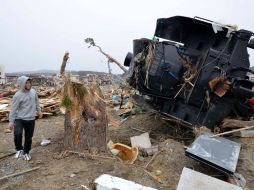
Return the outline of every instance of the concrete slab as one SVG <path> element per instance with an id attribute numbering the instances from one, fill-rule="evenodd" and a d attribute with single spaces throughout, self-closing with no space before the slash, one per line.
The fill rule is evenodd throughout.
<path id="1" fill-rule="evenodd" d="M 237 186 L 223 181 L 206 175 L 201 173 L 184 167 L 181 175 L 180 180 L 178 184 L 177 190 L 223 190 L 242 190 L 242 188 Z"/>
<path id="2" fill-rule="evenodd" d="M 157 190 L 155 189 L 150 187 L 146 187 L 131 181 L 126 180 L 121 178 L 112 176 L 107 174 L 104 174 L 100 176 L 95 180 L 96 188 L 96 190 Z"/>

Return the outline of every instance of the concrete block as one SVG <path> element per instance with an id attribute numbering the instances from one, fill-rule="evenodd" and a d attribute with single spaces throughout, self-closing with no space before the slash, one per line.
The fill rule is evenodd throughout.
<path id="1" fill-rule="evenodd" d="M 131 146 L 134 147 L 147 148 L 151 148 L 152 144 L 151 146 L 151 143 L 148 132 L 147 132 L 145 133 L 144 133 L 138 136 L 135 136 L 131 137 Z"/>
<path id="2" fill-rule="evenodd" d="M 112 176 L 107 174 L 104 174 L 100 176 L 95 180 L 96 190 L 157 190 L 155 189 L 150 187 L 146 187 L 131 181 L 126 180 L 121 178 Z"/>

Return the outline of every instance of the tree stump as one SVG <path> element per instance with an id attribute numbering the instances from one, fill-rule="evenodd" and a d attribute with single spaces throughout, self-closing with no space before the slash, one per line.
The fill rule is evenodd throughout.
<path id="1" fill-rule="evenodd" d="M 65 148 L 77 151 L 89 150 L 93 149 L 100 151 L 106 151 L 107 133 L 107 123 L 106 108 L 106 104 L 103 99 L 103 96 L 101 92 L 99 87 L 94 83 L 89 87 L 85 87 L 81 82 L 77 81 L 73 81 L 68 77 L 64 75 L 64 82 L 63 95 L 62 106 L 66 108 L 64 125 L 65 129 L 64 140 L 64 144 Z"/>

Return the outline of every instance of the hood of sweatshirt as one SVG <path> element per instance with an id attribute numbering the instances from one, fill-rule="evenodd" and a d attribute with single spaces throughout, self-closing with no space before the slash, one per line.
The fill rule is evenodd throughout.
<path id="1" fill-rule="evenodd" d="M 31 78 L 24 76 L 22 76 L 18 78 L 17 81 L 18 84 L 20 89 L 22 90 L 26 90 L 25 87 L 26 81 Z"/>

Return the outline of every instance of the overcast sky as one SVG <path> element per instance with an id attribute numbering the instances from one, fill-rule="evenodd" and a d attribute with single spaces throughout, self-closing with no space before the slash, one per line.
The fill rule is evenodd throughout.
<path id="1" fill-rule="evenodd" d="M 143 37 L 152 38 L 154 33 L 157 18 L 165 18 L 177 15 L 187 16 L 192 17 L 197 16 L 220 22 L 227 24 L 237 24 L 239 29 L 245 29 L 254 31 L 254 0 L 213 0 L 208 1 L 202 0 L 158 0 L 154 1 L 144 0 L 0 0 L 0 64 L 5 65 L 6 72 L 27 71 L 43 69 L 48 69 L 59 70 L 63 55 L 65 51 L 70 51 L 70 59 L 67 68 L 69 70 L 81 70 L 108 71 L 107 67 L 106 60 L 96 49 L 92 48 L 88 49 L 84 41 L 85 38 L 90 37 L 94 38 L 96 43 L 118 60 L 123 62 L 127 52 L 132 50 L 132 40 Z M 114 73 L 121 73 L 121 70 L 112 66 Z M 250 52 L 251 56 L 252 65 L 254 65 L 254 52 Z"/>

